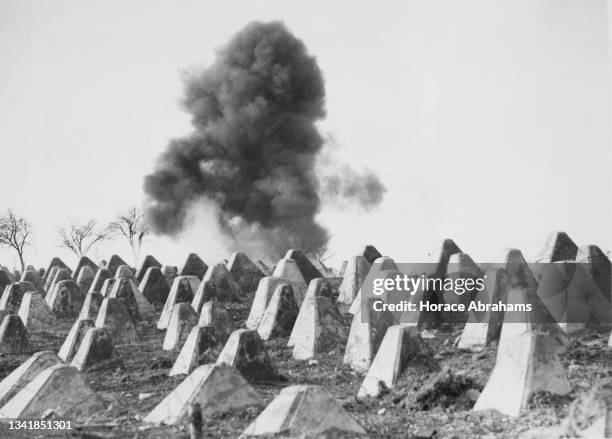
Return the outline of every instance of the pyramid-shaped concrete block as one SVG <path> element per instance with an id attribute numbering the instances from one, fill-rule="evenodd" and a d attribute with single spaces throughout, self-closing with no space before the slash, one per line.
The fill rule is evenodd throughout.
<path id="1" fill-rule="evenodd" d="M 195 253 L 190 253 L 187 257 L 181 268 L 178 273 L 178 275 L 183 276 L 196 276 L 201 280 L 205 274 L 208 269 L 208 265 Z"/>
<path id="2" fill-rule="evenodd" d="M 37 291 L 44 294 L 44 290 L 40 276 L 36 270 L 32 269 L 33 270 L 25 270 L 20 279 L 20 282 L 28 282 L 34 286 Z"/>
<path id="3" fill-rule="evenodd" d="M 439 370 L 439 366 L 433 359 L 433 353 L 420 337 L 418 329 L 414 326 L 395 325 L 388 328 L 378 351 L 358 392 L 358 398 L 367 396 L 378 397 L 382 389 L 381 382 L 388 389 L 395 388 L 402 374 L 409 368 L 414 368 L 420 372 L 424 370 L 430 372 Z"/>
<path id="4" fill-rule="evenodd" d="M 216 359 L 222 348 L 222 344 L 216 335 L 216 330 L 211 326 L 194 326 L 191 330 L 169 374 L 171 376 L 185 374 L 189 374 L 201 364 L 211 362 L 206 360 Z"/>
<path id="5" fill-rule="evenodd" d="M 72 280 L 71 271 L 67 269 L 58 269 L 49 286 L 47 290 L 47 295 L 45 296 L 49 303 L 50 300 L 48 297 L 54 293 L 59 282 L 66 280 Z"/>
<path id="6" fill-rule="evenodd" d="M 226 364 L 235 367 L 249 382 L 276 381 L 279 376 L 268 355 L 265 346 L 256 330 L 238 329 L 231 334 L 217 360 L 217 364 Z"/>
<path id="7" fill-rule="evenodd" d="M 506 253 L 504 259 L 504 268 L 510 284 L 512 288 L 518 288 L 537 289 L 538 285 L 538 282 L 531 268 L 525 259 L 522 253 L 519 249 L 510 248 L 506 250 Z"/>
<path id="8" fill-rule="evenodd" d="M 240 287 L 243 292 L 252 293 L 257 287 L 260 279 L 264 277 L 264 273 L 262 271 L 248 256 L 241 252 L 234 252 L 231 256 L 227 264 L 227 268 Z"/>
<path id="9" fill-rule="evenodd" d="M 339 294 L 339 288 L 342 282 L 342 277 L 327 277 L 325 278 L 318 278 L 314 279 L 309 283 L 303 300 L 310 297 L 321 297 L 321 296 L 329 298 L 336 306 Z"/>
<path id="10" fill-rule="evenodd" d="M 314 358 L 320 354 L 326 354 L 330 352 L 343 350 L 348 340 L 348 329 L 339 313 L 328 297 L 321 296 L 317 297 L 307 297 L 300 308 L 299 314 L 291 334 L 289 346 L 293 346 L 293 359 L 304 360 Z"/>
<path id="11" fill-rule="evenodd" d="M 105 298 L 102 303 L 95 324 L 96 328 L 105 328 L 110 334 L 113 344 L 127 344 L 139 342 L 139 337 L 136 331 L 135 324 L 121 299 L 117 298 Z"/>
<path id="12" fill-rule="evenodd" d="M 80 270 L 76 278 L 76 282 L 82 292 L 88 292 L 95 278 L 96 273 L 88 266 L 83 266 Z"/>
<path id="13" fill-rule="evenodd" d="M 571 390 L 566 373 L 559 359 L 557 342 L 551 335 L 536 330 L 527 315 L 520 316 L 515 313 L 511 315 L 507 312 L 502 329 L 495 366 L 487 383 L 473 409 L 478 410 L 496 409 L 500 412 L 509 416 L 518 416 L 526 407 L 531 396 L 537 392 L 548 392 L 558 395 L 567 395 Z M 524 292 L 518 289 L 510 291 L 508 304 L 525 303 Z"/>
<path id="14" fill-rule="evenodd" d="M 152 304 L 158 304 L 158 306 L 163 306 L 168 297 L 170 290 L 170 288 L 164 277 L 160 268 L 156 267 L 151 267 L 146 272 L 138 287 L 147 300 Z"/>
<path id="15" fill-rule="evenodd" d="M 308 285 L 295 260 L 291 259 L 281 259 L 278 263 L 273 273 L 273 276 L 281 278 L 290 283 L 293 289 L 297 304 L 301 306 L 305 296 Z"/>
<path id="16" fill-rule="evenodd" d="M 343 433 L 347 437 L 356 434 L 366 434 L 365 430 L 345 411 L 331 395 L 320 386 L 304 385 L 295 385 L 282 389 L 280 393 L 249 426 L 240 437 L 264 436 L 269 437 L 275 436 L 290 437 L 334 437 Z"/>
<path id="17" fill-rule="evenodd" d="M 610 301 L 612 297 L 612 266 L 609 258 L 604 254 L 600 248 L 594 245 L 588 245 L 579 248 L 576 257 L 576 262 L 583 264 L 587 271 L 608 301 Z"/>
<path id="18" fill-rule="evenodd" d="M 483 310 L 473 310 L 469 312 L 469 316 L 459 340 L 458 345 L 459 349 L 475 352 L 480 352 L 490 343 L 498 340 L 499 338 L 504 317 L 504 309 L 494 310 L 486 307 L 493 304 L 506 304 L 508 294 L 511 288 L 510 281 L 510 277 L 505 269 L 489 269 L 486 276 L 484 289 L 478 293 L 478 303 L 486 306 Z"/>
<path id="19" fill-rule="evenodd" d="M 184 424 L 188 419 L 189 409 L 192 404 L 199 404 L 202 415 L 207 417 L 231 411 L 237 411 L 248 407 L 261 405 L 261 399 L 255 391 L 235 368 L 214 364 L 207 364 L 197 368 L 144 418 L 144 422 L 172 425 Z"/>
<path id="20" fill-rule="evenodd" d="M 381 272 L 392 270 L 399 270 L 396 264 L 391 257 L 383 256 L 383 257 L 376 259 L 370 268 L 364 282 L 366 281 L 370 282 L 374 279 L 380 276 Z M 360 288 L 351 305 L 349 309 L 349 313 L 355 315 L 361 306 L 363 288 Z M 368 297 L 372 297 L 369 294 Z"/>
<path id="21" fill-rule="evenodd" d="M 135 274 L 131 268 L 127 265 L 122 265 L 117 268 L 117 269 L 114 276 L 116 279 L 128 278 L 126 279 L 135 279 Z"/>
<path id="22" fill-rule="evenodd" d="M 54 257 L 50 262 L 46 270 L 45 271 L 45 275 L 43 279 L 44 280 L 46 281 L 49 277 L 49 276 L 53 269 L 57 270 L 62 268 L 66 269 L 70 269 L 69 268 L 59 257 Z"/>
<path id="23" fill-rule="evenodd" d="M 78 371 L 74 367 L 64 364 L 56 364 L 43 371 L 12 398 L 0 409 L 0 418 L 12 419 L 23 418 L 40 418 L 44 413 L 52 411 L 57 417 L 68 417 L 72 419 L 92 414 L 105 408 L 103 401 L 89 386 Z"/>
<path id="24" fill-rule="evenodd" d="M 4 291 L 4 290 L 12 281 L 8 274 L 4 271 L 5 270 L 0 269 L 0 291 Z"/>
<path id="25" fill-rule="evenodd" d="M 78 286 L 74 280 L 64 280 L 57 283 L 48 303 L 55 315 L 59 318 L 77 317 L 79 314 L 85 300 L 86 294 L 81 292 Z"/>
<path id="26" fill-rule="evenodd" d="M 143 260 L 138 269 L 136 273 L 136 278 L 137 282 L 141 282 L 148 268 L 152 267 L 156 267 L 161 268 L 162 264 L 154 257 L 151 255 L 147 255 Z"/>
<path id="27" fill-rule="evenodd" d="M 57 355 L 65 362 L 71 362 L 88 330 L 95 327 L 95 321 L 92 319 L 77 319 L 72 326 Z"/>
<path id="28" fill-rule="evenodd" d="M 82 268 L 86 266 L 90 268 L 93 273 L 94 273 L 99 269 L 98 265 L 93 262 L 90 258 L 86 256 L 82 256 L 77 264 L 77 266 L 73 273 L 73 279 L 76 280 L 79 273 Z"/>
<path id="29" fill-rule="evenodd" d="M 309 283 L 312 279 L 324 277 L 323 275 L 305 255 L 299 250 L 291 249 L 287 251 L 283 259 L 289 259 L 294 260 L 297 264 L 302 275 L 306 283 Z"/>
<path id="30" fill-rule="evenodd" d="M 111 275 L 111 277 L 114 277 L 116 273 L 118 268 L 121 266 L 127 266 L 128 264 L 119 256 L 115 254 L 113 254 L 109 260 L 106 267 Z"/>
<path id="31" fill-rule="evenodd" d="M 191 303 L 191 306 L 199 313 L 205 303 L 212 301 L 217 301 L 217 290 L 215 286 L 211 280 L 206 280 L 201 282 L 197 290 Z"/>
<path id="32" fill-rule="evenodd" d="M 49 367 L 57 364 L 61 364 L 62 360 L 54 353 L 50 351 L 41 351 L 34 354 L 27 360 L 14 370 L 0 382 L 0 407 L 4 406 L 6 403 L 44 370 Z"/>
<path id="33" fill-rule="evenodd" d="M 356 256 L 350 258 L 347 263 L 342 282 L 339 289 L 338 303 L 350 307 L 358 292 L 370 269 L 371 265 L 364 256 Z"/>
<path id="34" fill-rule="evenodd" d="M 0 298 L 0 309 L 5 309 L 13 311 L 17 313 L 21 305 L 22 299 L 26 292 L 31 291 L 36 292 L 38 291 L 34 285 L 29 282 L 16 282 L 10 284 L 6 286 Z"/>
<path id="35" fill-rule="evenodd" d="M 158 329 L 167 329 L 173 309 L 176 304 L 185 302 L 190 303 L 194 300 L 194 291 L 197 291 L 192 287 L 199 287 L 200 282 L 198 278 L 193 276 L 180 276 L 175 278 L 161 313 L 157 326 Z"/>
<path id="36" fill-rule="evenodd" d="M 559 261 L 572 261 L 576 259 L 578 248 L 577 246 L 573 241 L 565 232 L 554 232 L 549 235 L 543 249 L 537 259 L 537 262 L 544 263 L 549 263 Z"/>
<path id="37" fill-rule="evenodd" d="M 291 285 L 288 284 L 278 285 L 271 299 L 261 320 L 257 330 L 263 340 L 268 340 L 273 338 L 284 337 L 290 335 L 299 311 Z"/>
<path id="38" fill-rule="evenodd" d="M 609 302 L 595 283 L 582 264 L 577 264 L 573 262 L 559 262 L 552 264 L 546 264 L 542 271 L 537 294 L 557 323 L 567 330 L 580 329 L 586 325 L 597 324 L 606 324 L 612 322 L 612 316 Z"/>
<path id="39" fill-rule="evenodd" d="M 87 291 L 88 293 L 97 292 L 102 292 L 102 287 L 105 281 L 112 278 L 111 272 L 106 268 L 100 268 L 96 273 L 96 274 L 89 289 Z"/>
<path id="40" fill-rule="evenodd" d="M 30 292 L 26 292 L 21 303 L 18 314 L 28 332 L 36 332 L 45 331 L 49 332 L 53 330 L 56 324 L 56 317 L 44 299 L 43 295 L 39 292 L 28 291 Z"/>
<path id="41" fill-rule="evenodd" d="M 72 360 L 71 365 L 81 372 L 95 365 L 111 359 L 114 351 L 111 337 L 106 329 L 102 328 L 89 328 L 80 344 L 78 349 Z"/>
<path id="42" fill-rule="evenodd" d="M 377 249 L 377 248 L 371 245 L 366 245 L 363 249 L 360 255 L 371 265 L 375 260 L 383 256 Z"/>
<path id="43" fill-rule="evenodd" d="M 100 292 L 103 297 L 109 297 L 110 294 L 117 280 L 116 278 L 109 278 L 104 281 L 100 290 Z"/>
<path id="44" fill-rule="evenodd" d="M 134 280 L 129 278 L 124 277 L 116 280 L 108 297 L 122 299 L 134 321 L 140 321 L 145 316 L 155 312 L 153 305 L 144 297 L 138 288 Z"/>
<path id="45" fill-rule="evenodd" d="M 271 298 L 278 285 L 283 284 L 287 284 L 285 280 L 281 278 L 271 276 L 267 276 L 260 279 L 254 297 L 246 323 L 246 329 L 256 330 L 263 316 Z"/>
<path id="46" fill-rule="evenodd" d="M 433 275 L 439 277 L 443 277 L 447 271 L 447 267 L 451 256 L 458 253 L 461 253 L 462 251 L 458 245 L 451 239 L 444 239 L 438 248 L 439 248 L 433 258 L 436 264 L 436 268 Z"/>
<path id="47" fill-rule="evenodd" d="M 239 285 L 223 263 L 220 263 L 209 267 L 202 281 L 202 284 L 210 283 L 213 287 L 212 290 L 208 290 L 202 285 L 198 288 L 194 302 L 200 304 L 206 302 L 205 298 L 213 291 L 215 300 L 225 302 L 240 302 L 243 294 Z"/>
<path id="48" fill-rule="evenodd" d="M 175 304 L 170 319 L 163 343 L 162 350 L 173 350 L 180 349 L 184 343 L 191 330 L 198 323 L 198 316 L 189 303 L 185 302 Z"/>
<path id="49" fill-rule="evenodd" d="M 216 332 L 216 336 L 220 343 L 225 343 L 231 334 L 233 333 L 235 329 L 233 321 L 223 304 L 218 302 L 208 302 L 203 305 L 198 322 L 198 326 L 212 326 Z"/>
<path id="50" fill-rule="evenodd" d="M 20 355 L 30 353 L 32 350 L 28 333 L 20 317 L 15 314 L 9 314 L 4 317 L 0 326 L 0 353 L 7 354 L 13 354 Z"/>
<path id="51" fill-rule="evenodd" d="M 362 313 L 360 309 L 353 317 L 345 352 L 344 359 L 344 363 L 359 371 L 367 371 L 385 335 L 387 328 L 393 325 L 395 322 L 394 316 L 388 311 L 374 311 L 373 306 L 374 299 L 369 299 L 367 303 L 367 307 Z"/>
<path id="52" fill-rule="evenodd" d="M 78 317 L 78 319 L 96 319 L 102 302 L 104 298 L 101 293 L 97 292 L 91 292 L 93 293 L 88 293 L 86 297 Z"/>

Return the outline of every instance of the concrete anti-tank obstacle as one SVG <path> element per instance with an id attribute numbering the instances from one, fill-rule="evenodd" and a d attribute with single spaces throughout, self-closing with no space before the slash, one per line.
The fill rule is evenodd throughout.
<path id="1" fill-rule="evenodd" d="M 122 300 L 118 298 L 105 298 L 103 301 L 95 323 L 95 328 L 105 328 L 110 334 L 113 344 L 128 344 L 138 342 L 139 340 L 135 325 Z"/>
<path id="2" fill-rule="evenodd" d="M 209 267 L 195 295 L 193 303 L 197 306 L 201 308 L 202 303 L 208 300 L 215 300 L 225 302 L 241 302 L 243 293 L 239 285 L 227 268 L 223 262 L 218 264 L 209 266 Z M 213 293 L 213 297 L 209 296 Z"/>
<path id="3" fill-rule="evenodd" d="M 77 317 L 79 314 L 85 300 L 86 293 L 81 292 L 78 286 L 74 280 L 64 280 L 57 283 L 48 303 L 51 309 L 58 318 L 62 318 Z"/>
<path id="4" fill-rule="evenodd" d="M 375 397 L 380 396 L 382 382 L 387 389 L 393 389 L 402 375 L 408 367 L 413 367 L 420 371 L 423 367 L 429 372 L 438 370 L 439 366 L 433 359 L 433 353 L 421 338 L 418 330 L 415 326 L 395 325 L 388 328 L 382 342 L 358 392 L 358 397 L 370 396 Z"/>
<path id="5" fill-rule="evenodd" d="M 215 328 L 211 326 L 199 326 L 195 325 L 191 330 L 169 374 L 171 376 L 185 374 L 189 374 L 199 366 L 203 357 L 205 357 L 207 364 L 211 359 L 214 361 L 222 349 L 222 344 L 217 337 Z"/>
<path id="6" fill-rule="evenodd" d="M 105 281 L 108 279 L 114 278 L 111 273 L 107 268 L 100 268 L 96 273 L 91 285 L 87 292 L 89 293 L 96 292 L 102 292 L 102 287 Z"/>
<path id="7" fill-rule="evenodd" d="M 575 260 L 577 255 L 578 247 L 568 235 L 564 232 L 553 232 L 548 237 L 543 249 L 537 259 L 537 262 L 544 263 L 548 263 L 567 260 Z"/>
<path id="8" fill-rule="evenodd" d="M 59 358 L 66 362 L 71 362 L 88 330 L 95 327 L 95 323 L 93 319 L 77 319 L 74 323 L 64 341 L 58 353 Z"/>
<path id="9" fill-rule="evenodd" d="M 32 283 L 28 282 L 15 282 L 8 285 L 4 290 L 0 299 L 0 309 L 5 309 L 17 312 L 19 310 L 24 294 L 29 291 L 37 292 L 38 291 Z"/>
<path id="10" fill-rule="evenodd" d="M 12 282 L 9 276 L 6 272 L 1 269 L 0 270 L 0 291 L 4 291 L 5 288 Z M 44 289 L 43 287 L 43 291 L 44 293 Z"/>
<path id="11" fill-rule="evenodd" d="M 278 263 L 273 273 L 273 276 L 281 278 L 290 283 L 293 288 L 297 304 L 300 307 L 305 296 L 308 284 L 301 272 L 295 260 L 291 259 L 281 259 Z"/>
<path id="12" fill-rule="evenodd" d="M 378 250 L 377 248 L 372 245 L 365 245 L 360 255 L 363 256 L 370 265 L 377 259 L 383 256 Z"/>
<path id="13" fill-rule="evenodd" d="M 43 295 L 39 292 L 27 291 L 23 297 L 18 313 L 25 327 L 29 332 L 52 331 L 56 323 L 56 317 L 44 299 Z"/>
<path id="14" fill-rule="evenodd" d="M 268 355 L 265 346 L 256 330 L 238 329 L 233 332 L 227 341 L 217 360 L 216 364 L 226 364 L 234 367 L 250 382 L 262 382 L 277 381 L 279 376 Z"/>
<path id="15" fill-rule="evenodd" d="M 19 316 L 15 314 L 11 314 L 4 316 L 0 325 L 0 353 L 7 354 L 15 354 L 20 355 L 30 353 L 32 350 L 28 333 Z"/>
<path id="16" fill-rule="evenodd" d="M 101 398 L 90 388 L 76 368 L 65 364 L 56 364 L 46 369 L 40 373 L 3 406 L 0 410 L 0 418 L 14 419 L 19 418 L 39 418 L 46 412 L 52 411 L 57 417 L 68 417 L 72 418 L 89 415 L 94 412 L 104 409 L 104 404 Z"/>
<path id="17" fill-rule="evenodd" d="M 45 269 L 45 274 L 42 281 L 46 281 L 49 276 L 49 275 L 53 268 L 57 270 L 62 268 L 70 270 L 69 269 L 69 267 L 58 257 L 54 257 L 50 262 L 46 270 Z"/>
<path id="18" fill-rule="evenodd" d="M 168 287 L 170 288 L 175 278 L 179 276 L 179 272 L 178 267 L 175 266 L 165 265 L 160 268 L 162 276 L 163 276 L 165 280 Z M 199 277 L 195 276 L 199 279 L 201 279 Z"/>
<path id="19" fill-rule="evenodd" d="M 198 323 L 198 316 L 189 303 L 185 302 L 177 303 L 173 308 L 168 326 L 163 343 L 162 349 L 167 351 L 179 349 L 181 348 L 188 336 L 191 330 Z"/>
<path id="20" fill-rule="evenodd" d="M 256 289 L 261 278 L 265 276 L 261 269 L 245 254 L 241 252 L 234 252 L 230 257 L 227 264 L 227 268 L 240 287 L 241 291 L 248 293 L 252 293 Z"/>
<path id="21" fill-rule="evenodd" d="M 7 376 L 0 382 L 0 407 L 4 406 L 10 399 L 41 373 L 45 369 L 56 364 L 62 364 L 62 360 L 54 353 L 50 351 L 41 351 L 35 353 Z"/>
<path id="22" fill-rule="evenodd" d="M 373 309 L 372 304 L 375 299 L 371 298 L 366 303 L 367 309 L 362 312 L 360 308 L 353 317 L 345 351 L 343 362 L 356 370 L 366 372 L 370 365 L 372 360 L 376 354 L 388 327 L 392 326 L 395 322 L 394 316 L 390 312 L 386 310 L 378 312 Z"/>
<path id="23" fill-rule="evenodd" d="M 333 437 L 339 433 L 365 434 L 366 432 L 338 403 L 331 395 L 320 386 L 304 385 L 295 385 L 282 389 L 280 393 L 249 426 L 240 437 L 245 438 L 253 436 L 267 436 L 278 435 L 294 437 Z"/>
<path id="24" fill-rule="evenodd" d="M 198 322 L 198 326 L 212 326 L 216 332 L 216 337 L 219 342 L 224 344 L 235 329 L 233 321 L 231 317 L 222 303 L 216 302 L 206 302 L 201 310 Z"/>
<path id="25" fill-rule="evenodd" d="M 143 317 L 151 314 L 155 312 L 153 305 L 144 297 L 138 288 L 134 280 L 129 278 L 124 277 L 116 280 L 108 297 L 115 298 L 121 298 L 124 302 L 129 313 L 134 321 L 140 321 Z"/>
<path id="26" fill-rule="evenodd" d="M 314 358 L 320 354 L 325 354 L 335 350 L 342 350 L 348 341 L 348 331 L 338 311 L 329 298 L 324 296 L 306 297 L 301 307 L 290 338 L 293 349 L 293 359 L 304 360 Z"/>
<path id="27" fill-rule="evenodd" d="M 100 293 L 104 298 L 109 296 L 117 280 L 116 278 L 109 278 L 104 281 L 100 290 Z"/>
<path id="28" fill-rule="evenodd" d="M 194 291 L 193 286 L 199 287 L 200 280 L 193 276 L 178 276 L 174 281 L 161 313 L 157 326 L 158 329 L 167 329 L 173 309 L 175 304 L 185 302 L 190 303 L 194 298 Z"/>
<path id="29" fill-rule="evenodd" d="M 370 269 L 371 265 L 364 256 L 354 256 L 349 259 L 344 273 L 342 282 L 339 288 L 339 294 L 337 302 L 345 307 L 349 308 L 358 293 L 358 292 Z"/>
<path id="30" fill-rule="evenodd" d="M 115 273 L 114 278 L 119 279 L 125 278 L 128 279 L 135 279 L 135 274 L 133 270 L 127 265 L 122 265 L 118 267 Z"/>
<path id="31" fill-rule="evenodd" d="M 111 277 L 114 277 L 118 268 L 123 265 L 128 265 L 121 257 L 115 254 L 113 254 L 109 260 L 106 267 L 111 275 Z"/>
<path id="32" fill-rule="evenodd" d="M 156 267 L 161 268 L 162 264 L 154 257 L 151 255 L 147 255 L 142 261 L 135 275 L 138 283 L 141 282 L 148 268 L 152 267 Z"/>
<path id="33" fill-rule="evenodd" d="M 271 298 L 264 314 L 258 326 L 257 331 L 263 340 L 267 340 L 279 337 L 284 337 L 290 335 L 297 317 L 299 309 L 295 300 L 293 289 L 290 284 L 282 284 L 277 287 Z"/>
<path id="34" fill-rule="evenodd" d="M 29 270 L 25 270 L 20 279 L 20 282 L 29 282 L 35 287 L 37 291 L 44 294 L 44 289 L 39 275 L 37 271 L 33 269 Z"/>
<path id="35" fill-rule="evenodd" d="M 267 276 L 260 279 L 254 297 L 246 323 L 246 329 L 256 330 L 263 316 L 271 298 L 278 285 L 288 283 L 284 279 L 277 277 Z"/>
<path id="36" fill-rule="evenodd" d="M 80 270 L 76 278 L 76 282 L 81 292 L 88 292 L 95 278 L 97 272 L 94 272 L 91 267 L 87 266 L 83 266 Z"/>
<path id="37" fill-rule="evenodd" d="M 44 297 L 48 298 L 48 296 L 54 292 L 58 283 L 64 280 L 72 280 L 71 270 L 59 268 L 56 272 L 48 287 L 46 289 L 47 295 Z"/>
<path id="38" fill-rule="evenodd" d="M 81 372 L 88 368 L 109 360 L 112 358 L 114 350 L 111 337 L 106 329 L 102 328 L 89 328 L 86 333 L 80 344 L 78 349 L 72 360 L 71 365 Z"/>
<path id="39" fill-rule="evenodd" d="M 184 263 L 179 271 L 178 270 L 178 275 L 183 276 L 196 276 L 201 280 L 205 274 L 208 269 L 208 265 L 195 253 L 190 253 L 187 257 Z"/>
<path id="40" fill-rule="evenodd" d="M 484 290 L 477 293 L 477 303 L 485 306 L 484 311 L 469 311 L 468 318 L 458 342 L 458 349 L 467 350 L 474 352 L 480 352 L 490 343 L 499 339 L 504 316 L 504 310 L 493 311 L 486 308 L 489 304 L 506 304 L 508 294 L 511 287 L 509 277 L 506 270 L 501 268 L 487 270 Z"/>
<path id="41" fill-rule="evenodd" d="M 170 289 L 159 267 L 150 267 L 146 272 L 138 287 L 147 300 L 154 305 L 163 306 L 169 295 Z"/>
<path id="42" fill-rule="evenodd" d="M 79 260 L 75 269 L 73 273 L 73 280 L 76 280 L 79 273 L 82 268 L 86 266 L 90 268 L 94 274 L 99 269 L 98 265 L 93 262 L 90 258 L 86 256 L 82 256 Z"/>
<path id="43" fill-rule="evenodd" d="M 587 271 L 608 301 L 612 300 L 612 265 L 609 258 L 602 251 L 597 245 L 586 245 L 578 249 L 576 259 L 577 263 L 583 264 Z"/>
<path id="44" fill-rule="evenodd" d="M 451 279 L 455 281 L 462 280 L 464 285 L 469 280 L 473 280 L 475 285 L 476 281 L 484 277 L 484 273 L 477 265 L 468 254 L 459 252 L 454 254 L 449 257 L 445 279 Z M 447 323 L 465 323 L 468 317 L 467 309 L 472 301 L 478 296 L 478 290 L 466 291 L 459 295 L 456 290 L 438 292 L 438 297 L 442 298 L 443 303 L 452 305 L 461 304 L 464 306 L 465 312 L 442 312 L 441 316 L 443 321 Z"/>
<path id="45" fill-rule="evenodd" d="M 511 416 L 517 416 L 526 408 L 530 398 L 534 393 L 545 391 L 559 395 L 565 395 L 571 392 L 566 373 L 558 357 L 559 348 L 555 339 L 549 334 L 538 330 L 542 325 L 535 320 L 537 312 L 507 311 L 502 328 L 495 366 L 487 383 L 473 409 L 478 410 L 495 409 L 504 414 Z M 524 289 L 513 289 L 508 296 L 508 304 L 514 305 L 531 303 L 535 308 L 544 306 L 530 300 Z"/>
<path id="46" fill-rule="evenodd" d="M 101 293 L 97 292 L 92 292 L 87 294 L 84 302 L 78 317 L 78 319 L 95 319 L 98 315 L 101 304 L 104 298 Z"/>
<path id="47" fill-rule="evenodd" d="M 294 260 L 297 264 L 302 275 L 305 281 L 307 285 L 312 279 L 324 277 L 323 273 L 317 269 L 311 261 L 302 251 L 294 249 L 289 249 L 286 253 L 284 257 L 285 260 Z"/>
<path id="48" fill-rule="evenodd" d="M 398 270 L 396 263 L 390 257 L 384 256 L 377 259 L 373 262 L 367 275 L 352 303 L 349 309 L 349 313 L 355 315 L 357 311 L 361 308 L 361 304 L 364 284 L 369 286 L 375 277 L 380 277 L 381 272 L 389 270 Z"/>
<path id="49" fill-rule="evenodd" d="M 189 408 L 193 403 L 199 403 L 203 416 L 209 416 L 253 406 L 258 406 L 262 404 L 260 397 L 235 368 L 229 366 L 216 364 L 207 364 L 197 368 L 188 376 L 144 418 L 144 422 L 171 425 L 182 424 L 187 421 Z"/>

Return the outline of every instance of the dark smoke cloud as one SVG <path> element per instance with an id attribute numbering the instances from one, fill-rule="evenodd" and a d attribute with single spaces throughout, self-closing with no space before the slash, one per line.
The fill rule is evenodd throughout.
<path id="1" fill-rule="evenodd" d="M 379 204 L 382 200 L 386 189 L 378 177 L 370 171 L 365 170 L 360 174 L 347 166 L 342 166 L 340 170 L 336 171 L 334 175 L 330 175 L 322 178 L 322 185 L 321 192 L 323 197 L 343 206 L 348 203 L 357 204 L 365 210 L 370 210 Z"/>
<path id="2" fill-rule="evenodd" d="M 153 173 L 145 178 L 144 187 L 147 197 L 146 216 L 154 232 L 174 236 L 182 230 L 186 215 L 192 205 L 206 198 L 218 206 L 217 215 L 221 229 L 231 240 L 252 244 L 257 241 L 266 257 L 278 257 L 291 246 L 313 251 L 322 247 L 328 242 L 328 232 L 314 220 L 320 208 L 320 184 L 315 172 L 315 162 L 324 142 L 314 123 L 324 117 L 324 80 L 314 57 L 309 55 L 303 43 L 292 35 L 282 23 L 251 23 L 233 37 L 227 45 L 218 52 L 215 63 L 204 71 L 187 76 L 184 106 L 192 116 L 193 134 L 171 141 L 167 149 L 159 158 Z M 336 184 L 342 196 L 351 196 L 373 184 Z M 372 205 L 377 196 L 366 195 L 356 197 Z"/>

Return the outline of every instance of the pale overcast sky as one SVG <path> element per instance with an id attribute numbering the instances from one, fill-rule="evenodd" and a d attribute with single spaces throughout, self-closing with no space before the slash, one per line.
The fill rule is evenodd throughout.
<path id="1" fill-rule="evenodd" d="M 27 217 L 35 226 L 35 246 L 26 253 L 26 262 L 44 266 L 55 253 L 74 265 L 74 258 L 57 247 L 57 229 L 71 220 L 110 220 L 117 211 L 143 200 L 142 180 L 170 139 L 190 132 L 188 118 L 178 105 L 182 93 L 181 70 L 211 64 L 216 49 L 251 20 L 282 20 L 316 57 L 326 81 L 328 115 L 320 129 L 337 140 L 340 158 L 358 169 L 365 166 L 379 174 L 388 190 L 381 208 L 368 214 L 324 206 L 319 219 L 330 229 L 336 264 L 369 242 L 402 263 L 421 259 L 449 236 L 478 262 L 495 257 L 505 246 L 521 247 L 528 258 L 535 258 L 549 231 L 566 230 L 579 245 L 594 243 L 606 250 L 612 248 L 610 70 L 607 12 L 605 0 L 524 0 L 270 1 L 52 1 L 0 0 L 0 146 L 1 150 L 0 205 Z M 179 265 L 188 251 L 197 251 L 209 264 L 227 256 L 204 212 L 200 212 L 196 226 L 179 242 L 150 238 L 144 249 L 165 263 Z M 90 256 L 108 258 L 115 250 L 129 260 L 129 249 L 123 243 L 111 241 Z M 0 250 L 0 264 L 15 266 L 13 253 Z"/>

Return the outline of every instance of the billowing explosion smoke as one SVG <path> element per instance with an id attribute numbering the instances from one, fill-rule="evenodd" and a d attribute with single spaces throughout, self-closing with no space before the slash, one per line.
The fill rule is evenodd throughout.
<path id="1" fill-rule="evenodd" d="M 276 258 L 292 247 L 315 251 L 327 244 L 328 232 L 314 220 L 320 208 L 319 182 L 315 173 L 316 158 L 323 145 L 323 140 L 314 123 L 324 116 L 324 83 L 315 59 L 308 54 L 303 43 L 292 35 L 281 22 L 252 23 L 236 34 L 226 47 L 219 51 L 215 63 L 204 71 L 186 78 L 185 108 L 192 115 L 193 133 L 188 137 L 173 140 L 158 160 L 154 172 L 146 177 L 144 187 L 149 200 L 146 209 L 147 219 L 155 233 L 174 235 L 182 230 L 186 214 L 194 203 L 209 200 L 218 206 L 217 213 L 221 228 L 231 240 L 243 244 L 256 242 L 265 256 Z"/>

